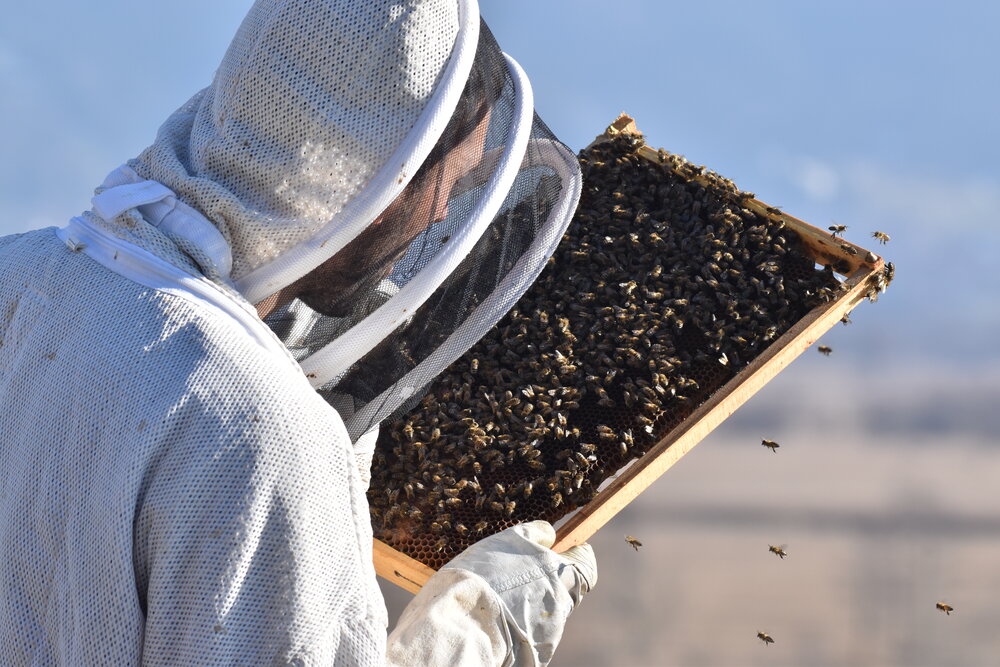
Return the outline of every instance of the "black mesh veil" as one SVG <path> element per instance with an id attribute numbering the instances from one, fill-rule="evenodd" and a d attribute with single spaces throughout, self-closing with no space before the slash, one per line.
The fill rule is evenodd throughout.
<path id="1" fill-rule="evenodd" d="M 482 24 L 474 63 L 458 104 L 439 141 L 400 196 L 365 231 L 318 268 L 278 294 L 279 305 L 264 319 L 296 356 L 315 386 L 342 414 L 354 439 L 414 402 L 431 380 L 475 343 L 512 307 L 541 271 L 562 236 L 578 201 L 581 181 L 575 156 L 555 138 L 533 110 L 530 86 L 517 64 L 501 52 L 486 26 Z"/>

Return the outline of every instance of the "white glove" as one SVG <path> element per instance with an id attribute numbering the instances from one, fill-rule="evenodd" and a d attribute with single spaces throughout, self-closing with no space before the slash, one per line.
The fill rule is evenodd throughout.
<path id="1" fill-rule="evenodd" d="M 555 542 L 555 531 L 548 522 L 535 521 L 510 528 L 474 544 L 435 574 L 405 610 L 389 640 L 389 663 L 396 665 L 527 665 L 543 667 L 549 662 L 561 638 L 566 620 L 575 606 L 597 582 L 596 562 L 591 546 L 583 544 L 559 555 L 549 548 Z"/>

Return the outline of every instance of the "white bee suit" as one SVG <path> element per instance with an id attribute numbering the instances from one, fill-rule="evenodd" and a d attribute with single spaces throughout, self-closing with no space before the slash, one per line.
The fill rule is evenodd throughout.
<path id="1" fill-rule="evenodd" d="M 375 578 L 366 487 L 375 427 L 481 336 L 537 275 L 564 229 L 580 191 L 574 161 L 532 114 L 529 88 L 516 64 L 502 56 L 480 23 L 475 0 L 258 0 L 239 30 L 212 84 L 171 115 L 148 150 L 108 176 L 85 213 L 59 228 L 0 238 L 0 665 L 381 665 L 387 662 L 386 612 Z M 551 551 L 551 527 L 532 524 L 496 534 L 471 548 L 417 597 L 389 642 L 388 664 L 546 664 L 561 634 L 565 617 L 597 578 L 589 546 L 560 557 Z M 263 322 L 252 305 L 309 275 L 373 228 L 395 236 L 383 213 L 421 173 L 439 174 L 465 168 L 444 213 L 431 215 L 406 250 L 387 253 L 347 291 L 358 304 L 348 321 L 295 300 Z M 502 73 L 491 110 L 478 116 L 488 158 L 455 168 L 448 161 L 467 143 L 463 137 L 436 153 L 477 76 L 490 67 Z M 358 251 L 348 258 L 363 266 L 374 255 Z"/>
<path id="2" fill-rule="evenodd" d="M 375 583 L 364 491 L 343 424 L 259 321 L 255 336 L 247 335 L 253 311 L 220 297 L 215 304 L 184 285 L 184 274 L 166 263 L 142 285 L 104 267 L 79 246 L 98 252 L 97 239 L 63 241 L 51 229 L 3 239 L 0 251 L 0 295 L 4 316 L 0 334 L 0 407 L 3 411 L 0 490 L 0 662 L 10 665 L 215 664 L 281 664 L 299 657 L 306 664 L 380 664 L 385 642 L 385 610 Z M 196 289 L 217 290 L 206 280 L 191 279 Z"/>

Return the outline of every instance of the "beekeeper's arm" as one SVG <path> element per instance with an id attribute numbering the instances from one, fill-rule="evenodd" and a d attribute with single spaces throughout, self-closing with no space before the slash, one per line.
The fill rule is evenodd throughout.
<path id="1" fill-rule="evenodd" d="M 596 562 L 590 545 L 575 547 L 560 555 L 549 549 L 555 539 L 555 531 L 548 522 L 537 521 L 519 525 L 484 539 L 470 547 L 435 574 L 406 608 L 388 641 L 388 663 L 395 666 L 440 665 L 547 665 L 561 637 L 567 617 L 597 580 Z"/>
<path id="2" fill-rule="evenodd" d="M 192 391 L 165 416 L 148 420 L 162 435 L 163 443 L 144 478 L 137 496 L 133 558 L 139 604 L 145 619 L 143 665 L 259 665 L 284 664 L 384 666 L 387 620 L 373 565 L 370 519 L 354 451 L 338 416 L 301 376 L 257 355 L 255 364 L 239 364 L 241 339 L 205 353 L 210 360 L 192 374 Z"/>

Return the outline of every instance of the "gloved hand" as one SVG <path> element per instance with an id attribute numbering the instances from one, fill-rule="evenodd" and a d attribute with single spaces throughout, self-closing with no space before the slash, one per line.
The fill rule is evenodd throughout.
<path id="1" fill-rule="evenodd" d="M 583 544 L 559 555 L 549 548 L 555 541 L 554 528 L 546 521 L 535 521 L 516 526 L 486 538 L 468 548 L 434 575 L 406 609 L 389 641 L 390 664 L 459 664 L 546 665 L 551 659 L 570 613 L 597 581 L 596 561 L 591 546 Z"/>

